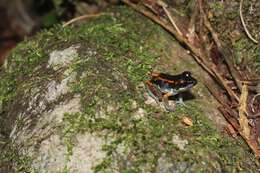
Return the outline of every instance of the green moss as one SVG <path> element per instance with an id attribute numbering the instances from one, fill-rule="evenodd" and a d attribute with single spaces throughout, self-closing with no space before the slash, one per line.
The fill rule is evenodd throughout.
<path id="1" fill-rule="evenodd" d="M 0 88 L 0 102 L 3 106 L 1 107 L 6 107 L 9 101 L 14 99 L 17 94 L 17 89 L 18 84 L 24 84 L 26 80 L 29 80 L 29 78 L 33 73 L 36 66 L 40 63 L 41 59 L 44 55 L 42 49 L 39 49 L 37 45 L 36 46 L 34 41 L 30 41 L 26 44 L 19 44 L 15 50 L 11 55 L 8 60 L 8 64 L 10 64 L 7 69 L 5 69 L 7 73 L 1 75 Z"/>
<path id="2" fill-rule="evenodd" d="M 72 43 L 78 39 L 87 42 L 90 52 L 98 52 L 98 54 L 91 55 L 82 50 L 80 56 L 71 66 L 71 70 L 77 72 L 79 81 L 71 86 L 74 92 L 83 95 L 82 102 L 85 108 L 82 114 L 66 114 L 64 117 L 64 128 L 63 135 L 67 148 L 68 160 L 72 153 L 73 143 L 73 136 L 78 133 L 84 131 L 101 131 L 105 129 L 111 132 L 121 131 L 122 124 L 132 120 L 127 119 L 127 111 L 131 110 L 129 106 L 131 103 L 127 100 L 135 98 L 132 92 L 125 91 L 120 84 L 121 80 L 127 80 L 127 86 L 131 82 L 131 86 L 136 85 L 143 81 L 155 60 L 158 55 L 150 52 L 155 46 L 149 42 L 151 38 L 150 35 L 160 28 L 154 25 L 150 22 L 144 23 L 140 23 L 140 21 L 130 20 L 125 21 L 124 16 L 129 15 L 128 17 L 133 19 L 139 15 L 123 8 L 119 10 L 121 15 L 116 17 L 106 16 L 100 18 L 100 19 L 91 21 L 79 28 L 71 28 L 71 33 L 78 33 L 75 37 L 71 36 L 66 32 L 66 38 L 71 38 Z M 117 100 L 120 107 L 120 113 L 109 115 L 108 119 L 95 117 L 96 112 L 101 111 L 102 105 L 97 105 L 100 100 L 107 103 Z M 137 25 L 151 25 L 151 28 L 147 29 L 141 37 L 138 33 Z M 96 170 L 107 167 L 111 156 L 108 153 L 108 158 L 104 160 L 101 164 L 97 166 Z M 128 75 L 120 77 L 121 73 Z M 90 98 L 85 98 L 84 96 L 94 96 Z M 85 68 L 89 70 L 85 74 Z M 113 93 L 113 95 L 107 94 L 108 93 Z M 160 45 L 153 44 L 158 47 Z M 102 87 L 97 91 L 96 89 Z M 107 152 L 111 154 L 112 152 Z"/>
<path id="3" fill-rule="evenodd" d="M 221 2 L 213 2 L 215 3 L 210 3 L 209 5 L 212 10 L 217 11 L 223 11 L 224 9 L 224 4 Z"/>
<path id="4" fill-rule="evenodd" d="M 4 166 L 2 164 L 6 163 L 10 165 L 10 162 L 14 160 L 16 161 L 15 163 L 16 165 L 15 170 L 12 171 L 18 172 L 29 173 L 34 173 L 30 170 L 32 162 L 32 158 L 28 156 L 20 154 L 18 148 L 12 147 L 7 148 L 6 146 L 5 150 L 3 150 L 1 151 L 0 160 L 0 166 Z M 7 169 L 6 171 L 9 169 L 5 168 Z M 10 170 L 10 167 L 9 168 Z"/>
<path id="5" fill-rule="evenodd" d="M 64 163 L 65 167 L 63 169 L 63 173 L 68 173 L 69 170 L 68 169 L 67 165 L 70 160 L 71 155 L 72 157 L 74 144 L 71 137 L 75 136 L 78 132 L 78 128 L 80 125 L 80 123 L 81 119 L 79 114 L 69 114 L 65 113 L 63 119 L 63 121 L 64 123 L 62 128 L 63 140 L 67 150 L 66 152 L 65 165 Z M 73 119 L 71 118 L 72 116 L 73 118 Z"/>

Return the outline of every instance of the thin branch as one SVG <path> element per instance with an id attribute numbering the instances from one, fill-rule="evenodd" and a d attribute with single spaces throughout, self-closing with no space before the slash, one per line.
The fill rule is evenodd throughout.
<path id="1" fill-rule="evenodd" d="M 252 79 L 242 80 L 240 81 L 242 82 L 249 82 L 260 81 L 260 78 L 250 78 Z"/>
<path id="2" fill-rule="evenodd" d="M 76 17 L 70 20 L 63 24 L 63 27 L 65 27 L 71 24 L 80 20 L 85 20 L 83 19 L 89 18 L 98 17 L 102 15 L 108 15 L 108 13 L 100 13 L 96 14 L 88 14 Z"/>
<path id="3" fill-rule="evenodd" d="M 253 97 L 250 105 L 251 107 L 252 112 L 255 112 L 254 106 L 253 106 L 256 98 L 259 96 L 260 96 L 260 93 L 257 94 L 253 96 L 255 97 Z"/>
<path id="4" fill-rule="evenodd" d="M 251 130 L 249 126 L 249 121 L 246 114 L 247 110 L 247 103 L 248 93 L 248 89 L 247 85 L 243 85 L 242 88 L 240 99 L 239 105 L 240 103 L 239 110 L 239 118 L 240 130 L 239 128 L 241 135 L 243 135 L 248 141 L 250 138 L 250 132 Z"/>
<path id="5" fill-rule="evenodd" d="M 257 44 L 258 44 L 258 41 L 252 37 L 252 36 L 248 30 L 245 23 L 242 13 L 242 10 L 243 0 L 240 0 L 240 6 L 239 11 L 241 22 L 246 33 L 250 40 Z"/>
<path id="6" fill-rule="evenodd" d="M 179 29 L 172 17 L 170 13 L 165 6 L 162 6 L 162 7 L 164 10 L 171 23 L 176 30 L 179 35 L 182 36 L 183 35 L 181 31 Z"/>
<path id="7" fill-rule="evenodd" d="M 260 113 L 259 113 L 252 115 L 248 116 L 249 119 L 255 119 L 259 117 L 260 117 Z"/>

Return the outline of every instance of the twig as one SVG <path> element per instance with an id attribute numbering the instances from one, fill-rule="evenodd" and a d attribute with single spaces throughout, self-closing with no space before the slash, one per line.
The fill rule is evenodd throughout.
<path id="1" fill-rule="evenodd" d="M 87 18 L 98 17 L 102 15 L 108 15 L 108 13 L 99 13 L 97 14 L 88 14 L 77 17 L 74 18 L 70 20 L 63 24 L 63 27 L 65 27 L 77 21 L 82 20 Z"/>
<path id="2" fill-rule="evenodd" d="M 254 119 L 260 117 L 260 113 L 256 113 L 258 114 L 250 115 L 247 117 L 250 119 Z"/>
<path id="3" fill-rule="evenodd" d="M 255 97 L 253 97 L 250 105 L 251 107 L 252 112 L 255 112 L 254 106 L 253 105 L 255 101 L 255 100 L 259 95 L 260 97 L 260 93 L 257 94 L 253 96 Z"/>
<path id="4" fill-rule="evenodd" d="M 260 78 L 250 78 L 252 79 L 242 80 L 240 81 L 242 82 L 249 82 L 260 81 Z"/>
<path id="5" fill-rule="evenodd" d="M 254 81 L 248 81 L 242 80 L 242 82 L 241 80 L 242 84 L 247 84 L 249 86 L 255 86 L 256 84 L 256 82 Z"/>
<path id="6" fill-rule="evenodd" d="M 164 10 L 171 23 L 176 30 L 181 37 L 183 35 L 181 31 L 179 29 L 172 17 L 170 13 L 165 6 L 162 6 L 162 7 Z"/>
<path id="7" fill-rule="evenodd" d="M 240 6 L 239 10 L 240 18 L 241 22 L 246 33 L 250 40 L 257 44 L 258 44 L 258 41 L 252 37 L 252 36 L 248 30 L 245 23 L 242 13 L 242 10 L 243 0 L 240 0 Z"/>
<path id="8" fill-rule="evenodd" d="M 239 114 L 240 133 L 248 140 L 250 139 L 250 130 L 251 132 L 249 125 L 249 121 L 246 114 L 247 110 L 247 103 L 248 93 L 248 89 L 247 85 L 243 85 L 242 87 L 242 91 L 240 99 Z"/>

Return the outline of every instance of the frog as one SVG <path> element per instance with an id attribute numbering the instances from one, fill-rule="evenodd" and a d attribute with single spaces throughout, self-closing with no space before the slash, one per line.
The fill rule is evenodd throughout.
<path id="1" fill-rule="evenodd" d="M 164 107 L 167 111 L 171 112 L 175 110 L 175 106 L 170 106 L 169 103 L 169 98 L 173 96 L 177 96 L 179 99 L 175 102 L 178 104 L 185 105 L 183 101 L 182 93 L 187 91 L 197 84 L 197 80 L 196 79 L 192 77 L 192 73 L 189 71 L 184 71 L 181 73 L 176 75 L 166 74 L 168 73 L 152 72 L 151 75 L 151 79 L 146 81 L 145 84 L 146 87 L 149 95 L 159 104 L 161 102 L 163 103 Z"/>

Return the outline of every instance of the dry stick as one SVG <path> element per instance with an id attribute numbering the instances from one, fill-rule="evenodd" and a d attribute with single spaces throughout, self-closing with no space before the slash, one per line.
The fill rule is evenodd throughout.
<path id="1" fill-rule="evenodd" d="M 77 17 L 74 18 L 70 20 L 63 24 L 63 27 L 65 27 L 77 21 L 82 20 L 87 18 L 98 17 L 102 15 L 106 15 L 109 13 L 99 13 L 97 14 L 88 14 Z"/>
<path id="2" fill-rule="evenodd" d="M 173 26 L 176 30 L 179 35 L 182 36 L 183 36 L 182 32 L 180 31 L 176 24 L 171 15 L 165 6 L 162 6 L 162 7 L 164 10 L 166 14 Z"/>
<path id="3" fill-rule="evenodd" d="M 242 84 L 246 84 L 250 86 L 255 86 L 257 81 L 251 80 L 242 80 L 242 82 L 241 80 Z"/>
<path id="4" fill-rule="evenodd" d="M 259 95 L 260 97 L 260 93 L 257 94 L 253 96 L 255 97 L 252 98 L 251 105 L 250 104 L 252 112 L 256 113 L 255 112 L 254 107 L 253 105 L 255 101 L 255 100 Z"/>
<path id="5" fill-rule="evenodd" d="M 256 113 L 258 114 L 254 114 L 247 117 L 250 119 L 255 119 L 259 117 L 260 117 L 260 113 Z"/>
<path id="6" fill-rule="evenodd" d="M 153 8 L 151 4 L 144 3 L 142 4 L 154 13 L 157 14 L 157 11 Z"/>
<path id="7" fill-rule="evenodd" d="M 250 132 L 251 130 L 249 126 L 249 121 L 245 112 L 247 112 L 247 103 L 248 93 L 248 89 L 247 85 L 244 84 L 242 87 L 241 95 L 240 99 L 239 114 L 239 118 L 240 130 L 239 130 L 242 136 L 243 135 L 248 141 L 250 138 Z"/>
<path id="8" fill-rule="evenodd" d="M 260 78 L 252 78 L 245 80 L 241 80 L 241 82 L 249 82 L 260 81 Z"/>
<path id="9" fill-rule="evenodd" d="M 240 1 L 240 6 L 239 10 L 240 18 L 241 22 L 246 33 L 250 40 L 257 44 L 259 42 L 255 39 L 254 39 L 250 33 L 247 28 L 242 14 L 242 10 L 243 0 Z"/>

